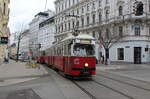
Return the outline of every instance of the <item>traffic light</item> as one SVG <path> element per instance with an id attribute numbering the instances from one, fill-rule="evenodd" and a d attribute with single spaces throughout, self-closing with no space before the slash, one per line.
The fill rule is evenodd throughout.
<path id="1" fill-rule="evenodd" d="M 143 9 L 144 11 L 143 4 L 142 2 L 136 2 L 136 3 L 133 7 L 133 11 L 135 15 L 135 16 L 139 16 L 143 15 L 144 12 Z"/>

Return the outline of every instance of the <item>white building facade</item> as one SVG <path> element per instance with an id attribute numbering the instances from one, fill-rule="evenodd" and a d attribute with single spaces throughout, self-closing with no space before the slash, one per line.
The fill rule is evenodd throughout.
<path id="1" fill-rule="evenodd" d="M 80 33 L 85 33 L 91 35 L 96 38 L 98 43 L 97 42 L 96 49 L 96 56 L 98 60 L 102 59 L 99 57 L 104 56 L 105 58 L 105 51 L 103 45 L 100 40 L 100 37 L 103 37 L 105 39 L 111 39 L 112 37 L 111 44 L 108 46 L 109 50 L 109 59 L 111 63 L 115 62 L 124 63 L 133 63 L 137 64 L 142 63 L 150 63 L 150 0 L 57 0 L 55 1 L 56 9 L 56 18 L 55 16 L 56 31 L 55 38 L 56 36 L 56 41 L 59 41 L 65 38 L 68 34 L 73 33 L 77 26 Z M 136 15 L 136 11 L 139 3 L 143 4 L 141 9 L 144 12 L 140 15 Z M 73 15 L 72 17 L 70 16 L 68 18 L 68 15 Z"/>
<path id="2" fill-rule="evenodd" d="M 28 56 L 29 52 L 29 38 L 30 34 L 29 36 L 29 30 L 25 30 L 22 34 L 22 39 L 20 41 L 20 46 L 19 53 L 21 54 L 21 58 L 24 59 L 28 59 L 29 54 Z"/>
<path id="3" fill-rule="evenodd" d="M 49 18 L 43 21 L 39 24 L 39 29 L 38 38 L 38 42 L 41 46 L 40 47 L 40 51 L 44 51 L 52 46 L 52 44 L 54 41 L 55 26 L 54 19 L 54 14 L 52 11 L 51 16 L 49 16 Z"/>
<path id="4" fill-rule="evenodd" d="M 39 12 L 36 16 L 35 14 L 35 18 L 30 22 L 29 27 L 30 36 L 29 40 L 30 44 L 29 43 L 29 48 L 32 52 L 33 57 L 36 57 L 39 50 L 39 44 L 40 44 L 38 39 L 39 31 L 39 24 L 43 21 L 49 18 L 49 12 L 52 12 L 48 10 L 48 11 L 43 12 Z"/>

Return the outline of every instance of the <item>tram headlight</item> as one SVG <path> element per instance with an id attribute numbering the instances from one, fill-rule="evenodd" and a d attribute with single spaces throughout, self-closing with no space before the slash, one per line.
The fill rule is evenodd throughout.
<path id="1" fill-rule="evenodd" d="M 87 67 L 90 65 L 87 63 L 85 63 L 84 66 Z"/>

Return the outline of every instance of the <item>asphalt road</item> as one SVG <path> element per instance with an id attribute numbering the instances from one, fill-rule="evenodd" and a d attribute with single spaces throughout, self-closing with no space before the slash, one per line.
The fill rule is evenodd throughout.
<path id="1" fill-rule="evenodd" d="M 29 81 L 17 84 L 6 86 L 4 87 L 0 87 L 0 99 L 149 99 L 150 95 L 150 68 L 148 67 L 139 67 L 139 69 L 136 65 L 136 67 L 131 67 L 123 69 L 111 70 L 103 71 L 99 70 L 97 71 L 97 75 L 87 79 L 76 79 L 72 81 L 63 77 L 57 73 L 50 69 L 46 67 L 46 68 L 49 73 L 49 75 L 38 77 L 40 78 Z"/>

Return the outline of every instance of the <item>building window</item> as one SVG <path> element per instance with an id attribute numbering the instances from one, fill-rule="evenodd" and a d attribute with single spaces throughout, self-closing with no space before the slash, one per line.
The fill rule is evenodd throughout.
<path id="1" fill-rule="evenodd" d="M 74 30 L 75 23 L 74 25 L 74 20 L 72 23 L 73 27 Z"/>
<path id="2" fill-rule="evenodd" d="M 69 8 L 71 5 L 70 0 L 69 1 Z"/>
<path id="3" fill-rule="evenodd" d="M 99 3 L 99 7 L 101 7 L 101 0 L 99 0 L 98 3 Z"/>
<path id="4" fill-rule="evenodd" d="M 65 32 L 67 30 L 67 26 L 65 22 Z"/>
<path id="5" fill-rule="evenodd" d="M 150 25 L 149 27 L 149 37 L 150 35 Z"/>
<path id="6" fill-rule="evenodd" d="M 89 11 L 89 4 L 87 4 L 87 11 Z"/>
<path id="7" fill-rule="evenodd" d="M 99 13 L 99 22 L 103 21 L 102 20 L 102 15 L 100 11 Z"/>
<path id="8" fill-rule="evenodd" d="M 65 3 L 65 8 L 67 8 L 67 0 Z"/>
<path id="9" fill-rule="evenodd" d="M 81 19 L 82 23 L 82 26 L 84 26 L 84 18 Z"/>
<path id="10" fill-rule="evenodd" d="M 140 28 L 140 24 L 135 24 L 134 28 L 135 34 L 135 36 L 140 36 L 141 29 Z"/>
<path id="11" fill-rule="evenodd" d="M 64 9 L 64 5 L 62 3 L 62 12 Z"/>
<path id="12" fill-rule="evenodd" d="M 95 24 L 95 15 L 94 13 L 92 17 L 93 19 L 93 24 Z"/>
<path id="13" fill-rule="evenodd" d="M 108 28 L 106 30 L 106 38 L 109 39 L 109 32 L 110 32 Z"/>
<path id="14" fill-rule="evenodd" d="M 89 25 L 89 16 L 87 16 L 87 25 Z"/>
<path id="15" fill-rule="evenodd" d="M 110 3 L 109 2 L 109 0 L 106 0 L 106 4 Z"/>
<path id="16" fill-rule="evenodd" d="M 68 22 L 68 30 L 70 30 L 70 22 Z"/>
<path id="17" fill-rule="evenodd" d="M 79 26 L 79 21 L 77 21 L 76 24 L 76 28 L 80 27 Z"/>
<path id="18" fill-rule="evenodd" d="M 123 14 L 123 7 L 121 6 L 119 6 L 119 16 L 122 16 Z"/>
<path id="19" fill-rule="evenodd" d="M 150 11 L 150 0 L 148 1 L 149 3 L 149 13 Z"/>
<path id="20" fill-rule="evenodd" d="M 124 60 L 124 48 L 119 48 L 117 49 L 118 51 L 118 60 Z"/>
<path id="21" fill-rule="evenodd" d="M 84 13 L 84 7 L 82 7 L 82 13 Z"/>
<path id="22" fill-rule="evenodd" d="M 60 33 L 60 26 L 58 28 Z"/>
<path id="23" fill-rule="evenodd" d="M 119 26 L 119 37 L 122 37 L 123 35 L 123 27 L 121 26 Z"/>
<path id="24" fill-rule="evenodd" d="M 109 10 L 106 10 L 105 16 L 106 14 L 106 20 L 110 19 L 109 18 Z"/>
<path id="25" fill-rule="evenodd" d="M 55 30 L 57 34 L 57 26 L 55 26 Z"/>
<path id="26" fill-rule="evenodd" d="M 75 0 L 73 0 L 73 6 L 75 4 Z"/>
<path id="27" fill-rule="evenodd" d="M 95 9 L 95 2 L 93 2 L 92 5 L 92 9 Z"/>
<path id="28" fill-rule="evenodd" d="M 102 37 L 102 31 L 101 30 L 97 31 L 99 32 L 99 41 Z"/>
<path id="29" fill-rule="evenodd" d="M 61 29 L 63 33 L 63 24 L 61 25 L 62 29 Z"/>
<path id="30" fill-rule="evenodd" d="M 93 36 L 95 39 L 96 34 L 95 36 L 95 31 L 93 31 Z"/>
<path id="31" fill-rule="evenodd" d="M 79 15 L 79 9 L 77 7 L 77 15 Z"/>

